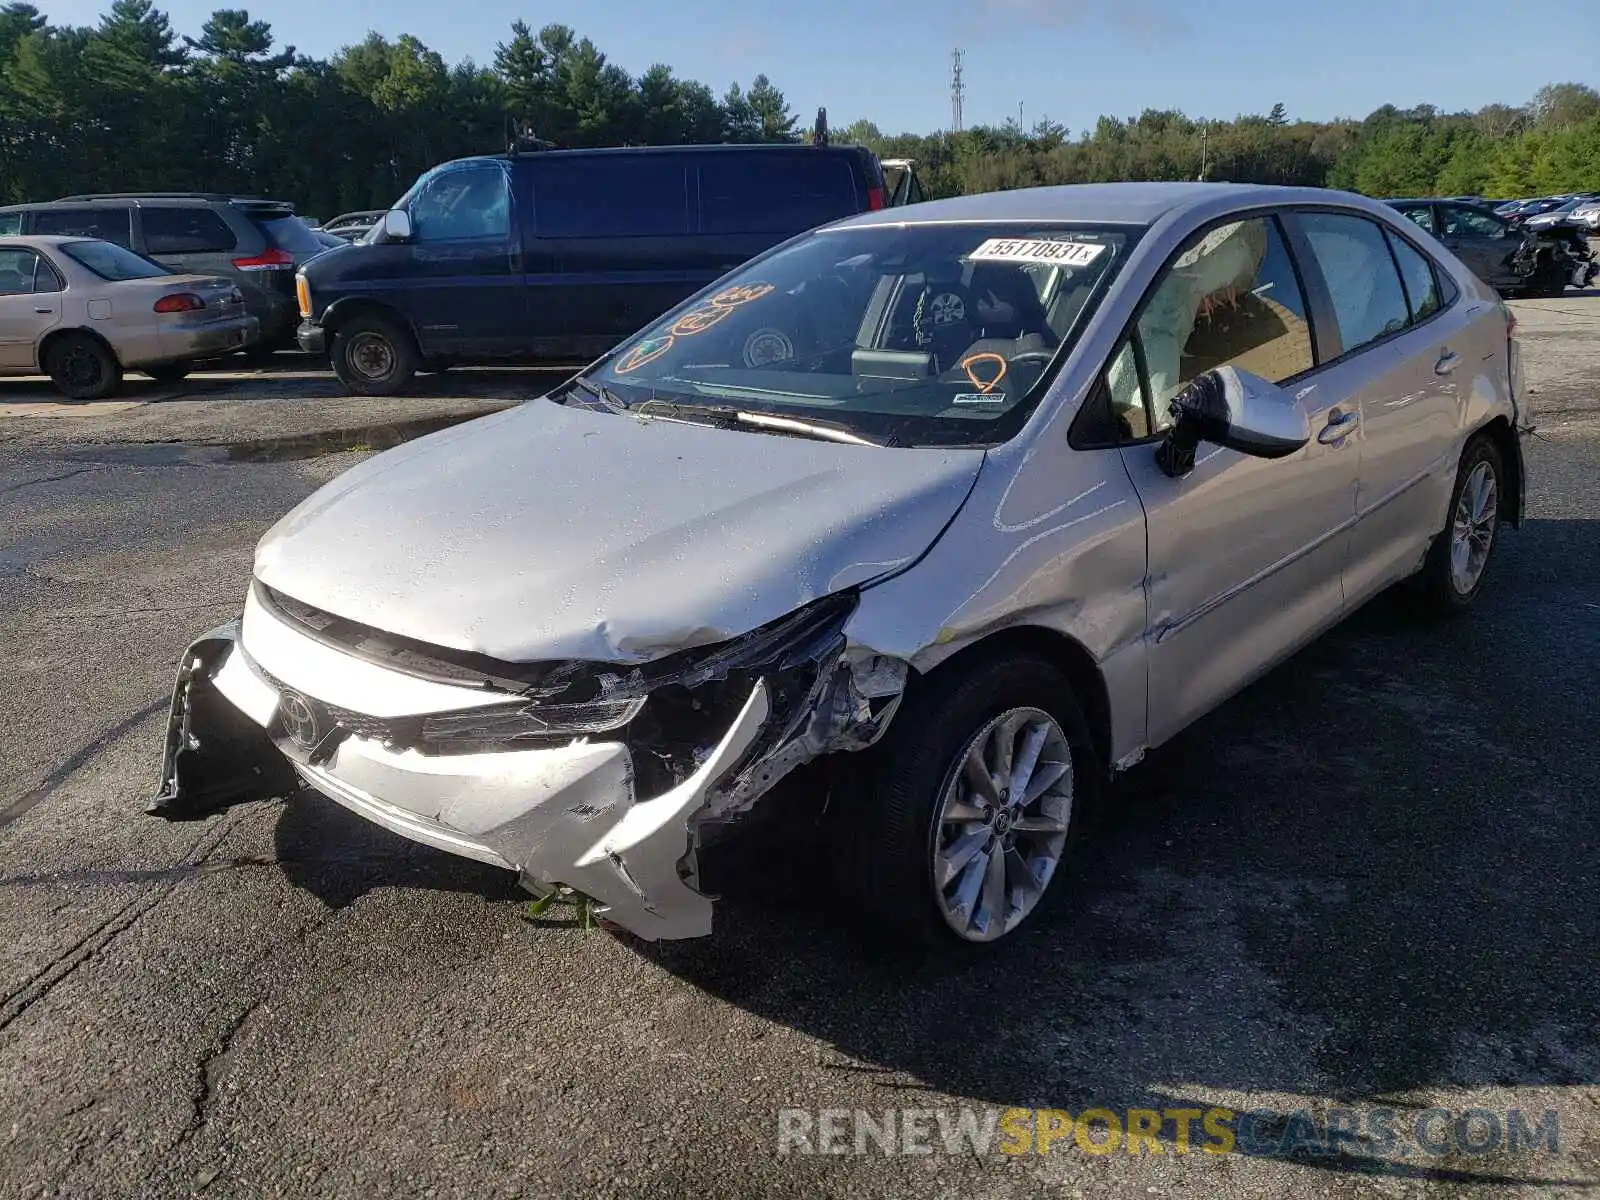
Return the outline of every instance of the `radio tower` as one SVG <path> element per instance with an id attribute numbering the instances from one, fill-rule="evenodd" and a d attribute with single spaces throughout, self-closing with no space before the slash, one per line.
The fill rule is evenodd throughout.
<path id="1" fill-rule="evenodd" d="M 963 66 L 964 50 L 957 48 L 951 52 L 952 69 L 950 93 L 951 97 L 952 125 L 953 131 L 960 132 L 963 128 L 963 101 L 966 89 L 963 80 Z"/>

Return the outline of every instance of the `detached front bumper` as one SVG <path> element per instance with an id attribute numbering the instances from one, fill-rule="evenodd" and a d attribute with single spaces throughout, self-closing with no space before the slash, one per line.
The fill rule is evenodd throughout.
<path id="1" fill-rule="evenodd" d="M 224 803 L 285 794 L 302 784 L 405 838 L 514 871 L 536 892 L 565 884 L 601 902 L 599 913 L 646 940 L 699 937 L 711 932 L 711 900 L 692 886 L 691 819 L 755 741 L 770 713 L 766 684 L 758 683 L 718 745 L 693 775 L 659 798 L 637 800 L 628 748 L 619 742 L 576 741 L 563 748 L 451 755 L 393 752 L 376 740 L 347 734 L 328 752 L 320 752 L 313 709 L 328 709 L 281 680 L 288 670 L 314 670 L 320 647 L 295 646 L 292 633 L 256 609 L 245 618 L 271 668 L 256 661 L 243 648 L 240 622 L 214 630 L 190 646 L 178 671 L 158 796 L 150 812 L 175 819 L 199 815 Z M 458 692 L 457 688 L 410 679 L 413 691 Z M 459 703 L 459 697 L 439 694 L 436 703 Z"/>

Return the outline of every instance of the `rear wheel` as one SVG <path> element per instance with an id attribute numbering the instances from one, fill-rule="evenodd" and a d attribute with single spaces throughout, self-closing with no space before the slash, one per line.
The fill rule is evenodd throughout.
<path id="1" fill-rule="evenodd" d="M 175 383 L 184 379 L 193 369 L 193 363 L 185 361 L 149 366 L 142 368 L 144 374 L 158 383 Z"/>
<path id="2" fill-rule="evenodd" d="M 410 334 L 393 321 L 379 315 L 357 315 L 339 327 L 333 338 L 331 361 L 336 377 L 355 393 L 366 395 L 391 395 L 399 392 L 410 382 L 420 364 L 420 356 Z"/>
<path id="3" fill-rule="evenodd" d="M 1062 889 L 1054 884 L 1066 850 L 1073 812 L 1091 799 L 1100 775 L 1087 725 L 1064 677 L 1045 661 L 1009 654 L 912 692 L 873 757 L 861 793 L 842 804 L 841 818 L 849 823 L 846 889 L 862 899 L 854 910 L 865 924 L 864 933 L 902 946 L 970 954 L 994 946 L 1039 912 Z"/>
<path id="4" fill-rule="evenodd" d="M 1416 582 L 1421 597 L 1429 609 L 1444 614 L 1463 612 L 1472 604 L 1481 588 L 1498 538 L 1501 508 L 1505 494 L 1503 462 L 1495 445 L 1486 435 L 1472 438 L 1463 453 L 1451 501 L 1447 526 L 1435 539 Z"/>
<path id="5" fill-rule="evenodd" d="M 81 400 L 101 399 L 113 393 L 122 382 L 122 369 L 116 358 L 105 344 L 89 334 L 73 333 L 57 338 L 48 348 L 43 365 L 56 389 L 71 398 Z"/>

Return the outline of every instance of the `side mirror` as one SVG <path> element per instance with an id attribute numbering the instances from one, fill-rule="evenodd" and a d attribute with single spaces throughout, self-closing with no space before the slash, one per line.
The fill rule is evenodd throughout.
<path id="1" fill-rule="evenodd" d="M 383 230 L 386 238 L 392 241 L 408 241 L 412 236 L 412 227 L 408 213 L 402 209 L 394 209 L 385 213 L 382 224 Z"/>
<path id="2" fill-rule="evenodd" d="M 1288 392 L 1252 374 L 1228 365 L 1204 372 L 1179 391 L 1169 404 L 1173 423 L 1156 452 L 1158 465 L 1169 476 L 1177 479 L 1192 471 L 1199 442 L 1205 441 L 1252 456 L 1271 459 L 1289 456 L 1307 444 L 1311 435 L 1309 421 L 1302 407 Z"/>

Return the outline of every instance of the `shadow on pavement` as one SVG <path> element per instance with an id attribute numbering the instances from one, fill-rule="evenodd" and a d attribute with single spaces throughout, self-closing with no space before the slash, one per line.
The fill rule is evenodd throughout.
<path id="1" fill-rule="evenodd" d="M 793 844 L 761 857 L 725 896 L 713 938 L 688 943 L 622 944 L 723 1001 L 831 1044 L 847 1059 L 836 1070 L 882 1078 L 883 1105 L 909 1103 L 924 1088 L 1003 1106 L 1206 1108 L 1183 1089 L 1305 1096 L 1405 1109 L 1412 1090 L 1600 1084 L 1600 917 L 1593 902 L 1600 873 L 1600 746 L 1594 736 L 1594 664 L 1600 660 L 1600 521 L 1534 520 L 1507 536 L 1479 607 L 1462 620 L 1429 622 L 1384 596 L 1150 757 L 1095 811 L 1080 815 L 1075 873 L 1056 910 L 993 957 L 954 967 L 892 961 L 859 947 L 828 910 L 825 847 Z M 400 884 L 520 897 L 508 875 L 408 844 L 330 804 L 304 797 L 289 804 L 278 827 L 278 855 L 293 879 L 333 904 L 346 904 L 371 886 Z M 1355 1156 L 1307 1161 L 1338 1171 L 1478 1182 L 1515 1181 L 1527 1161 L 1401 1163 Z"/>

